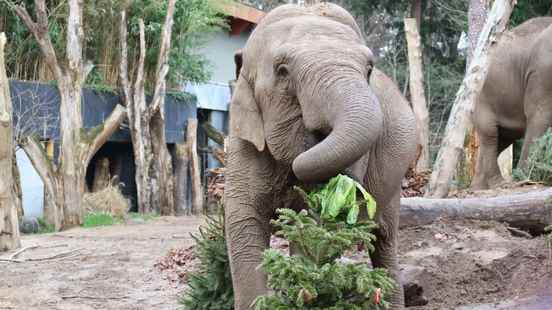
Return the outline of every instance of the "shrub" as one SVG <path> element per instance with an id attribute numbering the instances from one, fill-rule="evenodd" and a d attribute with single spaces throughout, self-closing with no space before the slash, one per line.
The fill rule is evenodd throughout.
<path id="1" fill-rule="evenodd" d="M 552 185 L 552 128 L 549 128 L 544 135 L 539 138 L 531 145 L 526 167 L 524 168 L 517 168 L 514 172 L 514 177 L 518 180 L 529 180 L 538 182 L 542 182 L 548 185 Z"/>
<path id="2" fill-rule="evenodd" d="M 234 308 L 234 297 L 230 269 L 224 232 L 224 218 L 222 214 L 221 215 L 207 219 L 206 224 L 199 228 L 199 235 L 192 235 L 195 241 L 195 251 L 200 263 L 198 271 L 190 275 L 189 288 L 183 297 L 180 302 L 184 305 L 184 309 L 189 310 L 209 310 L 211 309 L 230 310 Z"/>
<path id="3" fill-rule="evenodd" d="M 271 223 L 280 231 L 276 233 L 296 245 L 300 251 L 299 255 L 288 256 L 272 249 L 265 250 L 261 267 L 268 275 L 268 285 L 275 293 L 255 299 L 254 305 L 256 310 L 273 309 L 385 309 L 388 305 L 385 298 L 394 287 L 394 283 L 383 269 L 371 269 L 364 263 L 343 263 L 338 260 L 348 250 L 361 243 L 370 250 L 374 250 L 372 244 L 376 237 L 370 232 L 377 226 L 372 220 L 375 213 L 375 201 L 359 184 L 347 177 L 341 175 L 334 178 L 325 186 L 308 194 L 301 191 L 310 208 L 299 212 L 288 209 L 278 209 L 279 218 Z M 358 221 L 360 206 L 356 198 L 357 188 L 362 193 L 370 220 Z"/>
<path id="4" fill-rule="evenodd" d="M 109 213 L 103 212 L 91 212 L 85 216 L 82 226 L 86 228 L 89 228 L 101 226 L 108 226 L 116 224 L 121 222 L 121 221 L 113 216 Z"/>

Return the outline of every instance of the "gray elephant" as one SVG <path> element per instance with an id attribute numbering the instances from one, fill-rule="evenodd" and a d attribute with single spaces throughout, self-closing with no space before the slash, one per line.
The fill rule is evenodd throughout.
<path id="1" fill-rule="evenodd" d="M 303 206 L 303 202 L 293 189 L 293 185 L 310 185 L 325 181 L 339 173 L 345 173 L 359 181 L 374 195 L 378 205 L 376 218 L 378 225 L 376 249 L 371 258 L 374 266 L 387 268 L 393 277 L 398 281 L 397 242 L 401 181 L 416 152 L 416 127 L 412 110 L 394 83 L 382 73 L 373 68 L 374 56 L 365 45 L 361 31 L 350 14 L 337 5 L 326 3 L 305 8 L 292 5 L 284 5 L 272 11 L 262 20 L 249 39 L 244 49 L 235 56 L 238 75 L 230 110 L 230 136 L 227 149 L 225 204 L 226 234 L 235 295 L 235 309 L 246 310 L 257 296 L 267 293 L 265 274 L 257 268 L 261 261 L 262 252 L 268 247 L 271 233 L 270 221 L 277 208 Z M 402 286 L 392 295 L 392 303 L 397 308 L 403 308 Z"/>
<path id="2" fill-rule="evenodd" d="M 472 117 L 476 131 L 480 139 L 480 149 L 476 166 L 476 174 L 471 186 L 476 189 L 485 189 L 496 186 L 504 181 L 501 175 L 497 162 L 497 158 L 500 153 L 520 138 L 525 138 L 517 167 L 523 167 L 526 163 L 531 143 L 545 132 L 552 124 L 552 17 L 541 17 L 532 19 L 504 34 L 490 55 L 490 68 L 479 99 L 475 106 Z"/>

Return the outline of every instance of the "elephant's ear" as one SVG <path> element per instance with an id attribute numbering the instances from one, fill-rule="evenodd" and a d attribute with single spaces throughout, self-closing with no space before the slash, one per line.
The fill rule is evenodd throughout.
<path id="1" fill-rule="evenodd" d="M 255 145 L 258 151 L 263 151 L 265 147 L 265 138 L 262 117 L 258 106 L 254 97 L 253 91 L 244 76 L 240 74 L 242 61 L 242 57 L 240 52 L 238 52 L 235 57 L 236 65 L 236 73 L 238 74 L 234 92 L 230 106 L 230 134 L 248 141 Z"/>

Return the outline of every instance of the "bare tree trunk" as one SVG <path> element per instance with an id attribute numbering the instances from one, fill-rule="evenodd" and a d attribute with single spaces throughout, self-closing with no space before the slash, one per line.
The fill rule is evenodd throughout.
<path id="1" fill-rule="evenodd" d="M 487 198 L 442 199 L 412 198 L 405 198 L 401 199 L 400 219 L 400 226 L 403 227 L 425 225 L 430 224 L 440 218 L 446 218 L 455 220 L 462 219 L 489 220 L 507 223 L 513 227 L 529 231 L 536 234 L 542 233 L 544 228 L 552 223 L 552 189 L 546 189 L 527 193 Z"/>
<path id="2" fill-rule="evenodd" d="M 20 246 L 20 240 L 18 222 L 18 214 L 17 198 L 14 191 L 15 181 L 13 173 L 14 161 L 14 152 L 15 148 L 13 134 L 13 115 L 12 106 L 9 88 L 9 83 L 5 69 L 4 50 L 6 42 L 6 38 L 4 33 L 0 33 L 0 173 L 3 175 L 0 179 L 0 252 L 17 248 Z"/>
<path id="3" fill-rule="evenodd" d="M 422 0 L 411 0 L 410 17 L 416 20 L 417 31 L 419 34 L 422 21 Z"/>
<path id="4" fill-rule="evenodd" d="M 429 138 L 429 114 L 426 103 L 423 78 L 422 61 L 422 53 L 421 40 L 415 18 L 407 18 L 404 20 L 406 36 L 408 47 L 408 54 L 410 74 L 410 92 L 412 105 L 416 120 L 418 135 L 418 153 L 416 165 L 416 171 L 422 171 L 430 169 Z"/>
<path id="5" fill-rule="evenodd" d="M 437 198 L 448 196 L 449 189 L 459 158 L 462 153 L 467 129 L 470 123 L 470 115 L 477 97 L 480 93 L 488 70 L 488 58 L 489 50 L 498 39 L 507 26 L 511 13 L 516 2 L 515 0 L 496 0 L 490 13 L 487 21 L 479 39 L 472 61 L 462 84 L 457 94 L 444 135 L 443 142 L 435 162 L 429 186 L 429 196 Z"/>
<path id="6" fill-rule="evenodd" d="M 15 152 L 14 152 L 13 156 L 13 160 L 12 171 L 14 180 L 13 189 L 14 194 L 15 198 L 15 201 L 17 208 L 18 219 L 21 219 L 24 215 L 24 211 L 22 201 L 22 192 L 20 175 L 18 166 L 17 162 L 17 158 Z"/>
<path id="7" fill-rule="evenodd" d="M 175 0 L 169 0 L 165 22 L 163 27 L 156 73 L 156 82 L 153 97 L 150 104 L 146 104 L 144 80 L 144 65 L 146 54 L 145 25 L 141 19 L 139 23 L 140 31 L 140 51 L 135 82 L 131 88 L 128 73 L 128 61 L 127 40 L 128 34 L 126 12 L 121 12 L 120 40 L 121 47 L 120 79 L 124 102 L 128 109 L 128 115 L 136 167 L 136 180 L 138 196 L 138 212 L 145 213 L 156 211 L 164 215 L 171 215 L 175 213 L 174 197 L 175 189 L 172 161 L 166 145 L 164 112 L 166 83 L 166 78 L 169 68 L 168 64 L 175 4 Z"/>
<path id="8" fill-rule="evenodd" d="M 469 67 L 481 32 L 485 24 L 488 14 L 489 9 L 488 6 L 488 0 L 470 0 L 468 11 L 468 37 L 469 45 L 466 66 L 467 70 Z M 472 125 L 470 128 L 465 160 L 467 171 L 470 177 L 475 176 L 476 160 L 479 147 L 479 140 L 474 129 Z"/>
<path id="9" fill-rule="evenodd" d="M 60 96 L 60 130 L 61 136 L 59 165 L 55 165 L 45 154 L 42 145 L 30 137 L 23 143 L 23 148 L 33 163 L 36 169 L 43 180 L 49 196 L 54 202 L 50 216 L 57 230 L 74 226 L 81 225 L 83 217 L 82 198 L 85 191 L 85 175 L 88 164 L 95 153 L 119 127 L 125 116 L 126 110 L 118 105 L 113 112 L 103 124 L 89 131 L 85 130 L 83 123 L 81 110 L 82 106 L 81 97 L 82 86 L 93 67 L 90 63 L 85 63 L 83 59 L 83 0 L 68 0 L 69 9 L 67 22 L 65 62 L 63 66 L 59 62 L 49 35 L 48 15 L 45 0 L 35 0 L 36 18 L 36 23 L 23 5 L 15 5 L 15 11 L 34 37 L 38 44 L 45 61 L 56 80 Z"/>
<path id="10" fill-rule="evenodd" d="M 175 207 L 177 215 L 191 215 L 192 213 L 191 200 L 188 194 L 188 189 L 189 167 L 190 161 L 188 141 L 184 143 L 176 145 L 175 156 Z"/>
<path id="11" fill-rule="evenodd" d="M 195 119 L 188 119 L 187 134 L 187 143 L 189 147 L 189 151 L 191 162 L 191 166 L 190 171 L 191 175 L 192 197 L 192 211 L 195 213 L 199 213 L 203 212 L 203 193 L 201 185 L 201 180 L 199 163 L 199 159 L 197 151 L 197 133 L 198 121 Z"/>

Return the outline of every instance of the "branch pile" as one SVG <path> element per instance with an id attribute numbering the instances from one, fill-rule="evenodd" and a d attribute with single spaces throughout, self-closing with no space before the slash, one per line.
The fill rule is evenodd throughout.
<path id="1" fill-rule="evenodd" d="M 194 251 L 194 246 L 190 246 L 185 248 L 176 248 L 169 251 L 166 256 L 160 259 L 154 266 L 159 270 L 165 273 L 169 281 L 174 284 L 186 283 L 188 280 L 188 274 L 192 271 L 196 269 L 197 261 Z"/>

